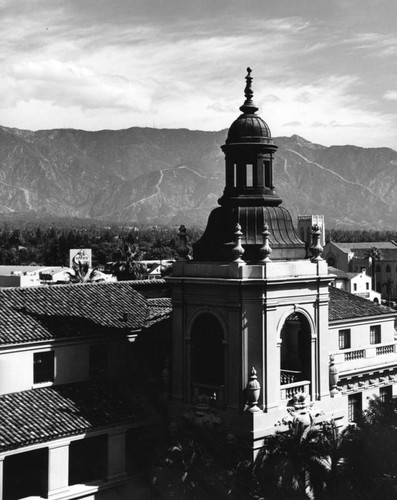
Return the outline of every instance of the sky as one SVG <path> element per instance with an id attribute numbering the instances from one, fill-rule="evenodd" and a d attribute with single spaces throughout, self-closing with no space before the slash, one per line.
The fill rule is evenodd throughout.
<path id="1" fill-rule="evenodd" d="M 365 147 L 397 147 L 397 0 L 39 0 L 0 0 L 0 125 L 31 130 L 59 128 L 72 128 L 88 130 L 121 129 L 137 126 L 163 128 L 187 128 L 195 130 L 225 130 L 240 113 L 247 65 L 252 68 L 254 100 L 259 109 L 258 113 L 269 125 L 273 136 L 299 135 L 311 141 L 325 145 L 350 144 Z"/>

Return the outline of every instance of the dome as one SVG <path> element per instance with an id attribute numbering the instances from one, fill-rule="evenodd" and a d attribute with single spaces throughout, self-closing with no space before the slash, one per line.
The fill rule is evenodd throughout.
<path id="1" fill-rule="evenodd" d="M 269 126 L 265 122 L 264 120 L 254 113 L 246 114 L 244 113 L 237 118 L 232 124 L 229 129 L 228 135 L 226 140 L 226 144 L 237 143 L 253 143 L 251 142 L 260 143 L 262 142 L 267 143 L 271 138 L 271 134 Z"/>
<path id="2" fill-rule="evenodd" d="M 252 83 L 251 68 L 247 68 L 246 86 L 244 92 L 246 99 L 244 103 L 240 108 L 243 113 L 234 121 L 229 129 L 228 136 L 226 140 L 226 144 L 243 143 L 267 143 L 272 142 L 270 129 L 263 119 L 255 114 L 258 109 L 252 100 L 253 96 Z"/>

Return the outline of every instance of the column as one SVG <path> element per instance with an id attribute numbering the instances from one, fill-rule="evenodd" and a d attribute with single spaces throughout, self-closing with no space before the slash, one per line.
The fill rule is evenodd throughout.
<path id="1" fill-rule="evenodd" d="M 126 430 L 119 431 L 121 430 L 115 432 L 108 435 L 108 471 L 107 478 L 108 480 L 117 479 L 122 479 L 126 477 Z"/>
<path id="2" fill-rule="evenodd" d="M 66 490 L 69 486 L 69 447 L 70 441 L 66 442 L 51 444 L 48 451 L 48 496 L 56 494 L 63 490 Z"/>

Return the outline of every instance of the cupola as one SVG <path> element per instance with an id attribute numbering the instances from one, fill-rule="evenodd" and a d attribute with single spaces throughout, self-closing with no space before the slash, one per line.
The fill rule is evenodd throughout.
<path id="1" fill-rule="evenodd" d="M 261 260 L 259 249 L 263 244 L 264 226 L 266 222 L 270 232 L 269 242 L 272 249 L 272 260 L 305 258 L 305 245 L 299 238 L 293 225 L 290 213 L 280 205 L 282 201 L 277 194 L 273 182 L 273 160 L 277 147 L 273 142 L 269 126 L 257 113 L 258 109 L 253 100 L 253 95 L 251 69 L 247 67 L 246 85 L 244 90 L 245 100 L 239 111 L 243 113 L 231 124 L 225 143 L 221 148 L 225 155 L 225 186 L 223 195 L 218 201 L 220 207 L 214 209 L 210 215 L 206 229 L 201 239 L 193 247 L 193 259 L 200 261 L 229 261 L 231 250 L 234 244 L 234 234 L 237 222 L 241 225 L 242 237 L 241 241 L 245 250 L 244 259 L 253 263 Z"/>

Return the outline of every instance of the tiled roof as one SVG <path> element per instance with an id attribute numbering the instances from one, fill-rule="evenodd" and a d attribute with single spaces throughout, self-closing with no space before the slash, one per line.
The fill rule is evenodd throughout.
<path id="1" fill-rule="evenodd" d="M 50 340 L 67 337 L 104 333 L 123 333 L 141 329 L 145 324 L 148 313 L 148 304 L 146 299 L 134 289 L 130 282 L 117 282 L 115 283 L 95 283 L 82 284 L 0 289 L 0 344 L 9 344 Z"/>
<path id="2" fill-rule="evenodd" d="M 152 326 L 154 324 L 164 320 L 170 318 L 172 313 L 172 306 L 170 298 L 147 298 L 149 308 L 145 326 L 148 327 Z"/>
<path id="3" fill-rule="evenodd" d="M 383 241 L 379 242 L 331 242 L 337 246 L 341 249 L 347 251 L 354 251 L 354 249 L 361 250 L 371 249 L 369 248 L 375 247 L 382 250 L 387 249 L 397 250 L 397 244 L 393 241 Z"/>
<path id="4" fill-rule="evenodd" d="M 330 285 L 329 290 L 330 299 L 329 304 L 329 321 L 333 321 L 347 319 L 351 319 L 363 317 L 383 315 L 393 313 L 397 315 L 397 311 L 385 306 L 378 305 L 368 300 L 331 286 Z"/>
<path id="5" fill-rule="evenodd" d="M 170 291 L 168 283 L 163 279 L 148 279 L 144 280 L 138 280 L 130 281 L 131 285 L 136 290 L 144 296 L 148 298 L 150 297 L 152 298 L 165 297 L 170 295 Z"/>
<path id="6" fill-rule="evenodd" d="M 147 409 L 137 397 L 134 402 L 126 397 L 115 385 L 107 381 L 90 381 L 44 388 L 34 389 L 0 396 L 0 417 L 2 424 L 0 428 L 0 451 L 15 449 L 24 446 L 88 432 L 100 428 L 125 424 L 137 425 L 147 419 Z"/>

